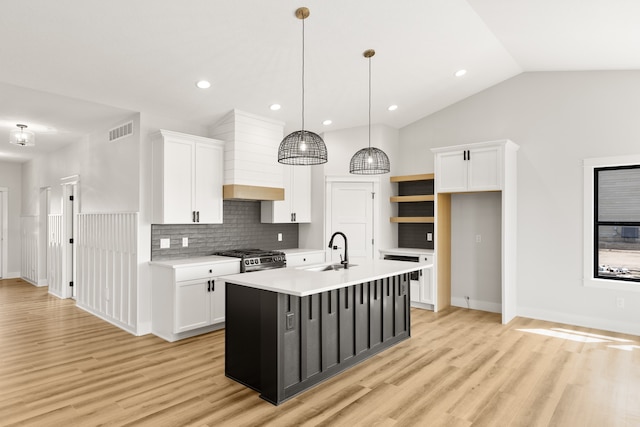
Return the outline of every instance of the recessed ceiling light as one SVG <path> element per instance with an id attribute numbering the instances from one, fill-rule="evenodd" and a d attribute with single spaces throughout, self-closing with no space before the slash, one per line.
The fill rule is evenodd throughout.
<path id="1" fill-rule="evenodd" d="M 332 120 L 328 119 L 326 120 L 325 120 L 321 123 L 326 126 L 332 124 Z"/>
<path id="2" fill-rule="evenodd" d="M 456 70 L 455 75 L 456 77 L 460 77 L 464 76 L 467 72 L 467 70 L 463 69 L 461 69 L 457 71 Z"/>
<path id="3" fill-rule="evenodd" d="M 394 104 L 395 105 L 390 105 L 388 108 L 389 111 L 393 111 L 397 110 L 398 106 Z"/>
<path id="4" fill-rule="evenodd" d="M 206 89 L 210 88 L 211 84 L 209 81 L 203 80 L 201 80 L 196 83 L 196 86 L 201 89 Z"/>
<path id="5" fill-rule="evenodd" d="M 279 110 L 281 109 L 281 105 L 279 104 L 273 104 L 269 106 L 270 110 L 275 111 Z"/>

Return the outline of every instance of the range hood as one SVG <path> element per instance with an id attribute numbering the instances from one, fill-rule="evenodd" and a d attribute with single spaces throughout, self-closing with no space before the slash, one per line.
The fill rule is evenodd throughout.
<path id="1" fill-rule="evenodd" d="M 284 134 L 284 123 L 234 109 L 227 114 L 210 129 L 210 136 L 225 142 L 224 165 L 223 200 L 249 200 L 272 201 L 284 200 L 283 175 L 283 166 L 277 162 L 277 151 Z"/>

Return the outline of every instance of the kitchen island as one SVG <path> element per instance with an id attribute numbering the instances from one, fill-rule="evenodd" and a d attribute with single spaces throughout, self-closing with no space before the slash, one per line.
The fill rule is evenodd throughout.
<path id="1" fill-rule="evenodd" d="M 422 267 L 412 263 L 384 260 L 362 261 L 348 269 L 326 270 L 327 266 L 265 270 L 251 273 L 225 276 L 226 292 L 225 375 L 259 392 L 262 398 L 276 405 L 374 355 L 410 337 L 409 273 Z"/>

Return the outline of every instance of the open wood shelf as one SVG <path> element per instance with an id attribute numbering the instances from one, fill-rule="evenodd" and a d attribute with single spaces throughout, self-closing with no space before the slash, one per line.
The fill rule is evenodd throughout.
<path id="1" fill-rule="evenodd" d="M 396 223 L 434 223 L 434 217 L 391 217 L 389 222 Z"/>
<path id="2" fill-rule="evenodd" d="M 434 179 L 434 173 L 429 173 L 427 174 L 408 175 L 400 176 L 391 176 L 390 178 L 390 182 L 401 182 L 412 181 L 429 180 Z"/>
<path id="3" fill-rule="evenodd" d="M 434 201 L 434 195 L 415 195 L 411 196 L 391 196 L 390 198 L 390 202 L 417 202 L 430 201 Z"/>

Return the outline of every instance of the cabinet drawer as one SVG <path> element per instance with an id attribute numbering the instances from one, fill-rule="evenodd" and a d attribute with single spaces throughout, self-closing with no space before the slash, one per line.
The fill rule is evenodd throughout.
<path id="1" fill-rule="evenodd" d="M 176 282 L 213 277 L 230 274 L 235 274 L 240 272 L 240 265 L 239 261 L 236 261 L 228 263 L 210 264 L 195 266 L 176 268 L 175 277 Z"/>

